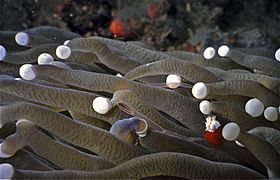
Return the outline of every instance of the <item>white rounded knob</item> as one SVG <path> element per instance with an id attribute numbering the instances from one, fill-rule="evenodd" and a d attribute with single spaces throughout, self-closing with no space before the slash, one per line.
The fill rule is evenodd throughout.
<path id="1" fill-rule="evenodd" d="M 279 112 L 278 114 L 278 109 L 274 107 L 267 107 L 264 112 L 264 116 L 267 120 L 271 121 L 275 121 L 279 118 L 278 117 Z"/>
<path id="2" fill-rule="evenodd" d="M 222 131 L 222 134 L 223 138 L 229 141 L 231 141 L 236 140 L 240 133 L 240 128 L 238 124 L 234 123 L 229 123 L 225 125 Z"/>
<path id="3" fill-rule="evenodd" d="M 206 115 L 210 114 L 211 112 L 211 103 L 209 101 L 205 100 L 203 101 L 201 101 L 199 105 L 199 108 L 201 112 L 202 113 Z"/>
<path id="4" fill-rule="evenodd" d="M 25 80 L 32 80 L 36 78 L 36 76 L 33 70 L 32 69 L 32 65 L 30 64 L 25 64 L 21 66 L 19 72 L 20 76 Z"/>
<path id="5" fill-rule="evenodd" d="M 92 104 L 93 108 L 97 113 L 101 114 L 105 114 L 113 107 L 112 103 L 109 99 L 102 97 L 98 97 L 94 99 Z"/>
<path id="6" fill-rule="evenodd" d="M 59 57 L 61 59 L 65 59 L 69 58 L 71 54 L 71 50 L 68 46 L 62 45 L 61 45 L 57 47 L 56 52 L 57 57 Z"/>
<path id="7" fill-rule="evenodd" d="M 28 45 L 28 44 L 30 40 L 30 38 L 28 34 L 24 32 L 20 32 L 16 34 L 15 39 L 16 43 L 22 46 L 24 46 Z"/>
<path id="8" fill-rule="evenodd" d="M 264 110 L 264 106 L 262 102 L 259 100 L 255 98 L 252 99 L 251 99 L 246 103 L 245 107 L 245 111 L 253 117 L 257 117 L 261 115 L 262 114 Z"/>
<path id="9" fill-rule="evenodd" d="M 215 56 L 216 52 L 216 51 L 213 47 L 209 47 L 205 49 L 203 53 L 203 57 L 208 60 L 213 58 Z"/>
<path id="10" fill-rule="evenodd" d="M 192 89 L 192 93 L 194 97 L 198 99 L 202 99 L 206 97 L 208 93 L 208 91 L 206 86 L 203 82 L 199 82 L 195 84 Z"/>
<path id="11" fill-rule="evenodd" d="M 181 77 L 177 75 L 173 74 L 171 74 L 167 76 L 166 80 L 166 84 L 169 88 L 174 89 L 180 86 L 181 84 Z"/>
<path id="12" fill-rule="evenodd" d="M 37 61 L 39 65 L 48 64 L 49 64 L 54 61 L 54 59 L 50 54 L 46 53 L 43 53 L 39 55 Z"/>
<path id="13" fill-rule="evenodd" d="M 223 57 L 227 56 L 227 55 L 229 51 L 230 50 L 228 46 L 224 45 L 223 45 L 218 48 L 218 52 L 219 56 Z"/>

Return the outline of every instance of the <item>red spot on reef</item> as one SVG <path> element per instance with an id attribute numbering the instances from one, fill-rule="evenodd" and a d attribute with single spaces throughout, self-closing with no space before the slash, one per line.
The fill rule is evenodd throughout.
<path id="1" fill-rule="evenodd" d="M 123 22 L 121 20 L 117 19 L 116 19 L 112 21 L 110 27 L 110 31 L 115 35 L 119 37 L 129 37 L 133 36 L 133 33 L 126 30 L 126 29 Z"/>
<path id="2" fill-rule="evenodd" d="M 221 145 L 223 141 L 222 134 L 222 126 L 221 126 L 213 132 L 205 131 L 204 136 L 205 139 L 212 144 L 216 146 Z"/>
<path id="3" fill-rule="evenodd" d="M 151 18 L 156 18 L 160 16 L 160 7 L 158 5 L 154 4 L 150 4 L 148 7 L 148 16 Z"/>

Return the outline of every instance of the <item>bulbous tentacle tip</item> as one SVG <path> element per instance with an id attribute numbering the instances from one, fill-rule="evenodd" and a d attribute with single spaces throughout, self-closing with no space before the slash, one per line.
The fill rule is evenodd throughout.
<path id="1" fill-rule="evenodd" d="M 228 141 L 232 141 L 236 140 L 240 133 L 240 128 L 238 124 L 234 123 L 230 123 L 226 124 L 223 128 L 222 133 L 223 138 L 227 140 Z"/>
<path id="2" fill-rule="evenodd" d="M 68 46 L 64 45 L 61 45 L 56 48 L 56 53 L 57 57 L 59 57 L 61 59 L 65 59 L 69 58 L 71 54 L 71 50 Z"/>
<path id="3" fill-rule="evenodd" d="M 143 119 L 139 119 L 140 121 L 139 125 L 136 129 L 136 134 L 140 137 L 145 137 L 147 135 L 148 129 L 148 125 L 147 121 Z"/>
<path id="4" fill-rule="evenodd" d="M 264 106 L 262 102 L 259 100 L 255 98 L 252 98 L 254 99 L 250 99 L 246 104 L 245 107 L 245 111 L 250 115 L 253 117 L 257 117 L 261 115 L 262 114 L 264 110 Z"/>
<path id="5" fill-rule="evenodd" d="M 275 59 L 280 62 L 280 47 L 275 53 Z"/>
<path id="6" fill-rule="evenodd" d="M 181 84 L 181 77 L 179 75 L 171 74 L 167 76 L 166 80 L 166 84 L 169 88 L 174 89 L 180 86 Z"/>
<path id="7" fill-rule="evenodd" d="M 4 46 L 0 45 L 0 61 L 1 61 L 6 57 L 7 53 L 6 48 Z"/>
<path id="8" fill-rule="evenodd" d="M 9 158 L 13 156 L 15 154 L 10 154 L 3 152 L 2 147 L 3 149 L 3 143 L 1 143 L 0 146 L 0 158 Z M 0 179 L 1 179 L 1 178 L 0 177 Z"/>
<path id="9" fill-rule="evenodd" d="M 22 79 L 23 78 L 25 80 L 32 80 L 36 78 L 36 74 L 35 73 L 32 69 L 32 64 L 25 64 L 21 66 L 19 70 L 19 73 Z"/>
<path id="10" fill-rule="evenodd" d="M 205 100 L 203 101 L 201 101 L 199 105 L 199 108 L 201 112 L 202 113 L 206 115 L 210 114 L 212 110 L 211 107 L 211 103 L 209 101 Z"/>
<path id="11" fill-rule="evenodd" d="M 94 99 L 92 105 L 93 108 L 97 113 L 102 114 L 106 114 L 111 108 L 112 110 L 113 104 L 108 98 L 106 98 L 102 97 L 98 97 Z"/>
<path id="12" fill-rule="evenodd" d="M 3 163 L 1 164 L 0 165 L 0 179 L 3 179 L 8 180 L 12 179 L 13 176 L 15 171 L 13 166 L 11 164 L 7 163 Z"/>
<path id="13" fill-rule="evenodd" d="M 228 56 L 227 55 L 230 49 L 228 46 L 224 45 L 223 45 L 219 47 L 218 50 L 218 55 L 222 57 Z"/>
<path id="14" fill-rule="evenodd" d="M 205 49 L 203 53 L 203 57 L 208 60 L 213 58 L 215 56 L 216 52 L 216 51 L 213 47 L 209 47 Z"/>
<path id="15" fill-rule="evenodd" d="M 54 59 L 50 54 L 46 53 L 43 53 L 39 55 L 37 61 L 39 65 L 49 64 L 53 62 L 54 60 Z"/>
<path id="16" fill-rule="evenodd" d="M 199 82 L 195 84 L 192 89 L 192 93 L 194 97 L 198 99 L 202 99 L 206 97 L 208 93 L 208 90 L 206 86 L 203 82 Z"/>
<path id="17" fill-rule="evenodd" d="M 15 40 L 18 45 L 24 46 L 28 45 L 29 41 L 30 43 L 30 38 L 28 34 L 24 32 L 20 32 L 15 35 Z"/>
<path id="18" fill-rule="evenodd" d="M 267 107 L 264 111 L 264 117 L 269 121 L 274 121 L 278 120 L 279 112 L 278 114 L 278 109 L 274 107 Z"/>

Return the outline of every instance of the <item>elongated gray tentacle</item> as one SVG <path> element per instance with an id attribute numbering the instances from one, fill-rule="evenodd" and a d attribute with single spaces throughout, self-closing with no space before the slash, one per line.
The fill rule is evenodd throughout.
<path id="1" fill-rule="evenodd" d="M 212 72 L 218 76 L 222 79 L 227 80 L 251 80 L 256 81 L 260 83 L 267 88 L 279 95 L 280 95 L 280 79 L 278 78 L 273 77 L 260 74 L 257 74 L 251 73 L 247 71 L 240 71 L 236 70 L 224 71 L 220 69 L 214 68 L 208 68 L 208 70 Z"/>
<path id="2" fill-rule="evenodd" d="M 23 32 L 25 32 L 29 34 L 35 35 L 39 35 L 52 40 L 60 44 L 62 44 L 67 40 L 71 40 L 71 39 L 80 37 L 80 35 L 72 32 L 63 30 L 55 27 L 47 26 L 38 26 L 40 27 L 36 27 L 28 29 Z"/>
<path id="3" fill-rule="evenodd" d="M 255 56 L 244 53 L 240 51 L 234 50 L 229 50 L 229 51 L 226 56 L 230 58 L 236 62 L 237 63 L 247 67 L 253 69 L 259 70 L 264 72 L 268 75 L 270 75 L 280 78 L 280 71 L 279 73 L 280 64 L 276 61 L 272 59 L 264 57 L 259 56 Z"/>
<path id="4" fill-rule="evenodd" d="M 229 177 L 236 177 L 241 179 L 260 178 L 265 178 L 264 176 L 258 173 L 243 166 L 233 164 L 225 163 L 220 163 L 206 160 L 199 157 L 178 153 L 164 152 L 166 153 L 157 153 L 148 155 L 133 159 L 113 168 L 106 170 L 97 172 L 93 172 L 69 171 L 66 170 L 62 171 L 56 171 L 42 172 L 19 170 L 14 169 L 14 172 L 12 178 L 44 178 L 48 179 L 53 178 L 72 178 L 81 179 L 79 178 L 102 179 L 108 178 L 110 179 L 114 178 L 123 179 L 137 179 L 146 177 L 157 176 L 165 176 L 180 177 L 190 179 L 205 178 L 209 179 L 215 178 L 219 178 L 223 179 Z"/>
<path id="5" fill-rule="evenodd" d="M 249 133 L 241 132 L 238 137 L 238 141 L 245 145 L 245 147 L 255 155 L 257 159 L 265 165 L 267 169 L 269 177 L 272 178 L 279 178 L 280 176 L 279 168 L 280 166 L 280 158 L 279 154 L 273 147 L 273 146 L 266 141 L 254 135 Z"/>
<path id="6" fill-rule="evenodd" d="M 149 131 L 146 137 L 141 137 L 139 141 L 141 145 L 142 146 L 147 149 L 148 149 L 152 152 L 179 152 L 197 156 L 210 160 L 214 161 L 223 162 L 230 162 L 239 164 L 243 164 L 237 160 L 229 156 L 205 146 L 199 144 L 194 141 L 193 143 L 191 139 L 188 141 L 185 139 L 181 139 L 163 134 L 159 132 L 155 131 Z M 160 141 L 157 140 L 160 139 Z"/>
<path id="7" fill-rule="evenodd" d="M 190 99 L 175 92 L 168 90 L 160 88 L 153 87 L 124 79 L 110 75 L 101 74 L 89 72 L 75 70 L 63 69 L 52 66 L 45 65 L 41 66 L 31 66 L 32 71 L 37 75 L 44 75 L 50 77 L 55 80 L 62 83 L 96 91 L 103 91 L 114 94 L 113 93 L 118 90 L 129 89 L 136 93 L 141 98 L 149 105 L 156 108 L 169 114 L 185 125 L 189 125 L 188 119 L 195 119 L 200 123 L 204 122 L 203 116 L 199 112 L 197 108 L 198 107 L 198 103 Z M 199 127 L 195 127 L 197 131 L 202 131 L 201 126 L 197 126 Z M 186 116 L 182 116 L 183 113 Z"/>
<path id="8" fill-rule="evenodd" d="M 93 39 L 83 38 L 78 38 L 69 42 L 68 46 L 72 49 L 75 50 L 87 50 L 88 52 L 92 52 L 96 54 L 96 55 L 100 61 L 101 62 L 110 68 L 111 68 L 122 73 L 126 73 L 130 70 L 140 65 L 141 65 L 141 63 L 132 59 L 120 56 L 111 52 L 109 48 L 103 43 L 99 41 Z"/>
<path id="9" fill-rule="evenodd" d="M 17 119 L 27 119 L 39 126 L 49 131 L 54 134 L 59 136 L 65 140 L 79 146 L 90 150 L 98 154 L 113 163 L 118 164 L 127 160 L 147 153 L 146 151 L 138 147 L 131 145 L 125 143 L 117 138 L 106 131 L 74 120 L 43 107 L 28 103 L 17 103 L 0 107 L 0 125 L 2 125 L 9 121 L 13 121 Z M 87 140 L 93 138 L 95 138 L 90 141 Z M 124 154 L 120 153 L 122 152 L 127 152 Z M 69 131 L 70 128 L 73 131 Z"/>
<path id="10" fill-rule="evenodd" d="M 213 94 L 226 95 L 239 95 L 251 97 L 255 97 L 261 100 L 265 105 L 266 106 L 278 106 L 280 97 L 278 95 L 266 88 L 261 84 L 255 81 L 247 80 L 230 80 L 232 81 L 228 81 L 213 83 L 211 83 L 207 85 L 208 93 L 209 95 Z"/>
<path id="11" fill-rule="evenodd" d="M 111 112 L 104 115 L 99 114 L 93 110 L 92 106 L 92 102 L 98 95 L 96 94 L 70 89 L 59 88 L 48 86 L 31 83 L 27 81 L 22 80 L 6 79 L 0 78 L 0 82 L 1 86 L 0 91 L 2 92 L 6 92 L 11 95 L 19 97 L 35 102 L 51 106 L 62 108 L 67 110 L 71 110 L 76 111 L 89 116 L 94 117 L 105 120 L 112 123 L 121 118 L 127 117 L 126 115 L 114 107 Z"/>
<path id="12" fill-rule="evenodd" d="M 58 166 L 64 169 L 71 169 L 89 171 L 94 171 L 111 168 L 115 165 L 107 161 L 100 157 L 84 153 L 73 148 L 67 145 L 61 143 L 52 139 L 35 128 L 33 124 L 26 120 L 19 120 L 17 123 L 17 130 L 15 134 L 8 136 L 2 144 L 2 151 L 9 154 L 13 154 L 22 147 L 27 145 L 31 147 L 36 153 L 42 156 Z"/>
<path id="13" fill-rule="evenodd" d="M 238 64 L 228 58 L 224 58 L 214 57 L 211 59 L 205 59 L 202 55 L 188 52 L 184 51 L 172 51 L 168 52 L 165 52 L 166 54 L 179 59 L 182 60 L 198 65 L 202 66 L 207 67 L 217 68 L 225 70 L 238 69 L 246 69 L 245 67 Z"/>
<path id="14" fill-rule="evenodd" d="M 15 65 L 5 62 L 0 62 L 0 74 L 4 74 L 13 76 L 18 77 L 19 77 L 19 71 L 18 71 L 20 67 L 19 65 Z"/>
<path id="15" fill-rule="evenodd" d="M 13 64 L 18 64 L 33 63 L 37 62 L 37 60 L 38 56 L 42 53 L 47 53 L 51 54 L 54 58 L 57 58 L 55 51 L 57 47 L 60 44 L 51 43 L 49 44 L 44 44 L 36 46 L 33 47 L 33 48 L 23 51 L 16 52 L 12 53 L 8 53 L 4 59 L 1 61 L 6 62 Z"/>
<path id="16" fill-rule="evenodd" d="M 69 112 L 73 119 L 87 124 L 92 125 L 99 128 L 106 130 L 109 130 L 111 126 L 111 124 L 105 121 L 100 119 L 94 118 L 90 116 L 85 115 L 78 112 L 72 111 L 70 110 Z"/>
<path id="17" fill-rule="evenodd" d="M 255 128 L 250 130 L 247 132 L 256 135 L 265 140 L 269 142 L 277 151 L 280 155 L 280 131 L 276 129 L 268 127 L 257 127 Z"/>
<path id="18" fill-rule="evenodd" d="M 174 59 L 166 59 L 158 61 L 151 63 L 145 64 L 134 69 L 129 72 L 124 77 L 133 80 L 134 80 L 142 77 L 155 75 L 170 74 L 176 74 L 181 76 L 185 79 L 189 81 L 194 83 L 199 81 L 208 82 L 215 82 L 220 80 L 217 76 L 210 72 L 206 69 L 198 65 L 191 63 Z"/>

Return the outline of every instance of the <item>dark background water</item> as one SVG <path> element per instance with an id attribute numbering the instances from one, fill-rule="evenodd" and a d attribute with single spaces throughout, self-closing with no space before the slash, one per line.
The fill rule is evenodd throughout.
<path id="1" fill-rule="evenodd" d="M 0 30 L 21 30 L 42 25 L 50 25 L 76 32 L 85 36 L 91 36 L 96 35 L 115 38 L 134 40 L 140 40 L 152 45 L 161 50 L 172 50 L 176 49 L 197 52 L 208 46 L 218 46 L 222 44 L 226 44 L 239 47 L 265 47 L 273 49 L 279 48 L 280 40 L 280 0 L 169 0 L 145 0 L 141 1 L 129 0 L 0 0 L 1 11 L 0 20 Z M 110 25 L 117 19 L 122 28 L 121 35 L 116 30 L 112 32 Z"/>

